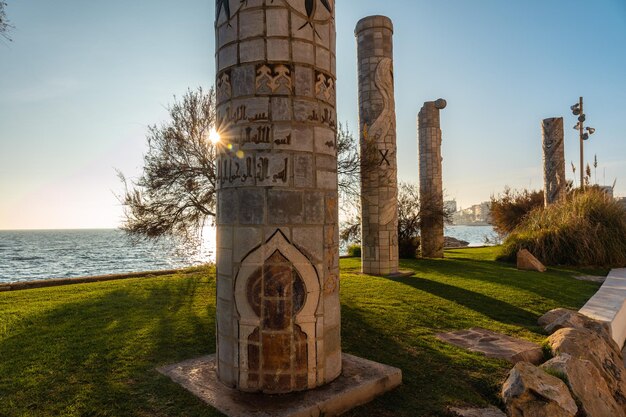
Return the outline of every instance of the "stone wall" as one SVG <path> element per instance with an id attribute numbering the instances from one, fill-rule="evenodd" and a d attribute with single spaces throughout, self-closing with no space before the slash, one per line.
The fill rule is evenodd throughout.
<path id="1" fill-rule="evenodd" d="M 564 147 L 564 136 L 563 117 L 557 118 L 550 118 L 542 120 L 543 153 L 544 175 L 544 201 L 546 206 L 555 202 L 563 196 L 566 190 L 565 164 Z"/>
<path id="2" fill-rule="evenodd" d="M 336 93 L 334 0 L 216 0 L 216 85 L 218 130 L 222 139 L 218 156 L 217 271 L 217 349 L 219 378 L 226 385 L 250 392 L 283 393 L 314 388 L 334 380 L 341 372 L 339 282 L 337 166 L 336 159 Z"/>
<path id="3" fill-rule="evenodd" d="M 440 111 L 447 106 L 446 100 L 440 99 L 433 102 L 426 102 L 418 114 L 419 158 L 420 201 L 421 209 L 421 242 L 420 246 L 422 256 L 429 258 L 443 258 L 444 240 L 443 194 L 441 145 L 442 141 L 442 134 L 440 126 Z"/>
<path id="4" fill-rule="evenodd" d="M 371 16 L 360 20 L 355 29 L 358 51 L 359 109 L 360 133 L 362 166 L 361 181 L 362 249 L 362 272 L 370 274 L 387 275 L 398 272 L 397 203 L 397 191 L 396 124 L 393 76 L 393 45 L 392 41 L 393 27 L 391 20 L 383 16 Z"/>

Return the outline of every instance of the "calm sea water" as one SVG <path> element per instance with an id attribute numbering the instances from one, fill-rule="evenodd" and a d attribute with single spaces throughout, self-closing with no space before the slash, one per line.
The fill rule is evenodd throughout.
<path id="1" fill-rule="evenodd" d="M 194 247 L 183 247 L 170 241 L 159 242 L 158 244 L 146 243 L 133 244 L 120 230 L 46 230 L 44 231 L 0 231 L 0 282 L 10 282 L 43 279 L 73 277 L 177 268 L 201 264 L 214 261 L 215 257 L 214 230 L 209 230 L 205 233 L 206 237 L 200 248 Z M 470 242 L 471 247 L 485 244 L 485 237 L 493 237 L 493 228 L 489 226 L 447 226 L 446 235 Z"/>
<path id="2" fill-rule="evenodd" d="M 121 230 L 56 230 L 34 231 L 0 231 L 0 282 L 10 282 L 40 279 L 60 278 L 179 268 L 208 262 L 213 259 L 215 248 L 211 241 L 204 243 L 200 249 L 194 248 L 182 247 L 171 242 L 133 244 Z"/>
<path id="3" fill-rule="evenodd" d="M 469 242 L 469 246 L 480 246 L 493 244 L 497 240 L 497 235 L 492 226 L 466 226 L 457 225 L 453 226 L 445 226 L 445 235 Z"/>

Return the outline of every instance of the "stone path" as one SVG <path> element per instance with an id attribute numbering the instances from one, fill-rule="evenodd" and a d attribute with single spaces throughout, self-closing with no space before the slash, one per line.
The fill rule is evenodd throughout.
<path id="1" fill-rule="evenodd" d="M 604 283 L 607 277 L 603 276 L 585 275 L 582 276 L 575 276 L 574 278 L 578 280 L 585 281 L 600 283 Z"/>
<path id="2" fill-rule="evenodd" d="M 488 407 L 490 408 L 479 409 L 475 408 L 471 409 L 450 408 L 449 411 L 454 415 L 461 417 L 506 417 L 506 414 L 500 410 L 494 407 Z"/>
<path id="3" fill-rule="evenodd" d="M 506 335 L 479 328 L 472 328 L 470 329 L 447 333 L 436 334 L 437 338 L 453 345 L 475 352 L 483 353 L 486 356 L 491 358 L 504 359 L 514 364 L 521 361 L 526 361 L 537 365 L 543 362 L 543 353 L 541 347 L 537 344 L 525 340 L 519 339 Z"/>

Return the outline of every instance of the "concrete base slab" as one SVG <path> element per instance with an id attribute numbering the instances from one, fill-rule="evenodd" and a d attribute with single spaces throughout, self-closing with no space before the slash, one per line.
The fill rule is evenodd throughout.
<path id="1" fill-rule="evenodd" d="M 413 276 L 415 273 L 415 271 L 409 270 L 399 270 L 398 272 L 391 274 L 390 274 L 385 277 L 390 278 L 404 278 Z"/>
<path id="2" fill-rule="evenodd" d="M 391 278 L 389 279 L 402 278 L 410 277 L 414 275 L 415 275 L 415 271 L 409 270 L 399 270 L 399 271 L 391 274 L 383 275 L 379 275 L 370 273 L 358 272 L 358 274 L 378 277 Z"/>
<path id="3" fill-rule="evenodd" d="M 314 390 L 283 395 L 270 395 L 245 393 L 226 387 L 218 381 L 216 373 L 215 354 L 159 368 L 156 370 L 165 375 L 210 405 L 229 417 L 304 417 L 335 416 L 372 400 L 376 397 L 399 386 L 402 381 L 402 374 L 400 369 L 378 363 L 343 353 L 342 358 L 343 370 L 341 376 L 328 385 Z"/>
<path id="4" fill-rule="evenodd" d="M 504 359 L 514 364 L 521 361 L 531 362 L 536 365 L 542 363 L 544 359 L 543 352 L 540 346 L 527 340 L 517 339 L 510 336 L 479 328 L 471 328 L 471 329 L 447 333 L 436 334 L 436 337 L 441 340 L 454 345 L 471 351 L 483 353 L 486 357 Z"/>

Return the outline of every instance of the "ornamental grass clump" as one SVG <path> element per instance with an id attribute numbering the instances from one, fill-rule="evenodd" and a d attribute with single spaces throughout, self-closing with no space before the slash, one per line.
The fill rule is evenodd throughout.
<path id="1" fill-rule="evenodd" d="M 518 250 L 527 249 L 545 264 L 554 265 L 621 267 L 626 266 L 626 209 L 612 198 L 599 189 L 591 187 L 585 191 L 575 190 L 564 199 L 545 208 L 541 207 L 531 211 L 504 241 L 500 259 L 514 261 Z"/>

